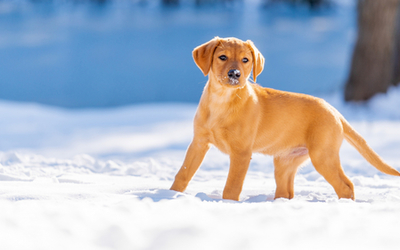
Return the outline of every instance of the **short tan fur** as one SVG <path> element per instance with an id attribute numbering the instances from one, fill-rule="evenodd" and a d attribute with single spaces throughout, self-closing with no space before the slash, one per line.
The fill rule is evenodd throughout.
<path id="1" fill-rule="evenodd" d="M 182 166 L 176 176 L 171 189 L 183 192 L 201 164 L 211 144 L 230 156 L 230 166 L 227 180 L 223 193 L 223 199 L 238 200 L 249 165 L 253 153 L 261 153 L 273 156 L 274 160 L 276 188 L 275 198 L 286 198 L 290 199 L 294 197 L 294 178 L 298 168 L 309 158 L 315 168 L 333 187 L 339 198 L 355 199 L 353 184 L 343 171 L 339 157 L 339 150 L 344 139 L 354 146 L 369 163 L 386 174 L 400 176 L 399 172 L 384 162 L 367 144 L 338 111 L 322 99 L 307 95 L 276 90 L 262 87 L 248 80 L 252 71 L 254 81 L 264 68 L 264 58 L 251 41 L 243 41 L 236 38 L 216 38 L 194 49 L 193 56 L 195 62 L 204 75 L 208 75 L 209 79 L 202 94 L 194 120 L 194 137 L 188 149 Z"/>

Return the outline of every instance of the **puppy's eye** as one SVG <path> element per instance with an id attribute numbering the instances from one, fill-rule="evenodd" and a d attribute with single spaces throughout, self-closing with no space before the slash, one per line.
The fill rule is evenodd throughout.
<path id="1" fill-rule="evenodd" d="M 223 61 L 226 61 L 227 59 L 227 57 L 225 55 L 221 55 L 220 57 L 219 55 L 219 59 Z"/>
<path id="2" fill-rule="evenodd" d="M 248 58 L 243 58 L 242 61 L 243 63 L 247 63 L 249 61 Z"/>

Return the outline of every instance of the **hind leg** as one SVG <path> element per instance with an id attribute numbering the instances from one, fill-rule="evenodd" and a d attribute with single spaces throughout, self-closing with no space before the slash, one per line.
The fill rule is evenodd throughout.
<path id="1" fill-rule="evenodd" d="M 309 158 L 308 154 L 303 155 L 292 157 L 288 156 L 284 157 L 274 157 L 274 165 L 275 169 L 274 173 L 277 189 L 276 187 L 275 199 L 279 198 L 283 198 L 292 199 L 294 196 L 294 179 L 297 172 L 299 166 L 303 163 Z"/>
<path id="2" fill-rule="evenodd" d="M 317 171 L 325 178 L 327 182 L 331 184 L 339 198 L 346 198 L 354 200 L 355 199 L 354 192 L 354 188 L 353 184 L 350 180 L 345 174 L 340 163 L 339 155 L 338 151 L 318 149 L 318 150 L 310 151 L 310 156 L 312 163 Z"/>

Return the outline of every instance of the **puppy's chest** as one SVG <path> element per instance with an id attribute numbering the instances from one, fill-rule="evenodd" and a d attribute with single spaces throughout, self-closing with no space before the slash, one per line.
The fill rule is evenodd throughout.
<path id="1" fill-rule="evenodd" d="M 216 147 L 221 151 L 228 154 L 231 152 L 231 144 L 230 139 L 232 136 L 230 132 L 229 128 L 223 127 L 213 127 L 210 131 L 210 135 L 209 137 L 210 143 L 214 145 Z"/>
<path id="2" fill-rule="evenodd" d="M 235 142 L 238 138 L 245 136 L 243 129 L 241 129 L 240 121 L 232 118 L 226 110 L 225 112 L 215 112 L 209 115 L 204 125 L 209 133 L 209 138 L 210 142 L 220 150 L 225 153 L 229 153 L 231 151 L 231 147 Z"/>

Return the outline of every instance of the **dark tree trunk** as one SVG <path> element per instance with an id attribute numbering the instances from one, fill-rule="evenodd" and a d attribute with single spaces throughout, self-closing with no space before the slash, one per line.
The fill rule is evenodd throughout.
<path id="1" fill-rule="evenodd" d="M 396 33 L 397 29 L 397 16 L 400 0 L 358 0 L 358 36 L 353 55 L 350 73 L 346 84 L 345 93 L 345 101 L 362 101 L 367 100 L 377 93 L 385 93 L 390 85 L 395 84 L 395 71 L 397 60 L 397 37 Z"/>
<path id="2" fill-rule="evenodd" d="M 400 83 L 400 6 L 399 8 L 396 21 L 396 28 L 395 26 L 396 32 L 395 41 L 394 68 L 395 66 L 394 73 L 394 77 L 393 84 L 395 85 L 399 85 Z"/>

